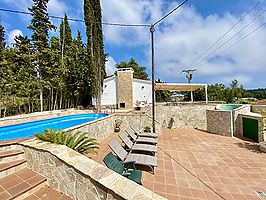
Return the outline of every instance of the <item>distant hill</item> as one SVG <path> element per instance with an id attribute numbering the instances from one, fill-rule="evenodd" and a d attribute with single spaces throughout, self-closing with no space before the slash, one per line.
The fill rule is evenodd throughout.
<path id="1" fill-rule="evenodd" d="M 248 90 L 247 91 L 249 95 L 250 96 L 260 100 L 265 99 L 266 99 L 266 88 L 262 89 L 258 89 Z"/>

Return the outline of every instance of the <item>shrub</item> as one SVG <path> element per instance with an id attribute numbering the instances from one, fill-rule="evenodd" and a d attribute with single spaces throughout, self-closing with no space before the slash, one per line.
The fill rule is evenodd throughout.
<path id="1" fill-rule="evenodd" d="M 44 134 L 38 133 L 35 134 L 36 137 L 41 140 L 56 144 L 65 145 L 70 148 L 80 153 L 84 154 L 94 152 L 96 151 L 94 150 L 99 148 L 98 146 L 99 144 L 95 138 L 89 138 L 86 136 L 88 133 L 79 131 L 73 134 L 72 131 L 62 132 L 64 131 L 60 130 L 57 131 L 53 129 L 45 129 Z"/>
<path id="2" fill-rule="evenodd" d="M 151 132 L 151 127 L 147 126 L 144 127 L 144 132 Z"/>

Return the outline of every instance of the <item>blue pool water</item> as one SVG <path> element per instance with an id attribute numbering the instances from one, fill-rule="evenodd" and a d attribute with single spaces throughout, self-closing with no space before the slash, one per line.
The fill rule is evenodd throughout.
<path id="1" fill-rule="evenodd" d="M 12 139 L 23 138 L 32 136 L 36 133 L 43 133 L 45 129 L 56 129 L 56 130 L 68 128 L 74 126 L 88 122 L 107 116 L 107 114 L 80 114 L 78 115 L 73 115 L 60 117 L 49 119 L 31 122 L 13 125 L 8 126 L 0 127 L 0 140 L 8 140 Z"/>

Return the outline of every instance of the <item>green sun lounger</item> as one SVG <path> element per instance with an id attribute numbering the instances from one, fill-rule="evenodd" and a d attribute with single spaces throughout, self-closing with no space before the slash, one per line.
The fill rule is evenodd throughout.
<path id="1" fill-rule="evenodd" d="M 118 157 L 124 164 L 132 162 L 136 162 L 133 164 L 145 166 L 149 167 L 152 171 L 154 174 L 154 169 L 157 165 L 157 158 L 154 156 L 141 154 L 133 153 L 128 153 L 118 142 L 114 140 L 108 145 L 111 149 Z"/>
<path id="2" fill-rule="evenodd" d="M 138 170 L 136 170 L 134 163 L 136 162 L 132 161 L 134 162 L 123 163 L 116 158 L 112 153 L 113 152 L 109 152 L 104 158 L 104 162 L 108 168 L 129 179 L 139 184 L 141 184 L 142 171 Z M 133 167 L 133 169 L 129 169 L 124 166 L 126 165 L 132 165 Z"/>

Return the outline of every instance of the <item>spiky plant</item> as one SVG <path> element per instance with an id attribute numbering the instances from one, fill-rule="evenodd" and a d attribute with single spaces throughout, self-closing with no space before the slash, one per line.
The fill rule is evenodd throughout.
<path id="1" fill-rule="evenodd" d="M 64 131 L 60 130 L 57 131 L 53 129 L 45 129 L 44 134 L 38 133 L 34 135 L 39 139 L 43 141 L 52 142 L 50 143 L 65 145 L 74 150 L 78 152 L 83 154 L 95 152 L 95 150 L 99 148 L 98 146 L 99 144 L 95 138 L 89 138 L 85 135 L 89 134 L 86 132 L 77 131 L 76 133 L 72 133 L 72 131 L 62 132 Z"/>

